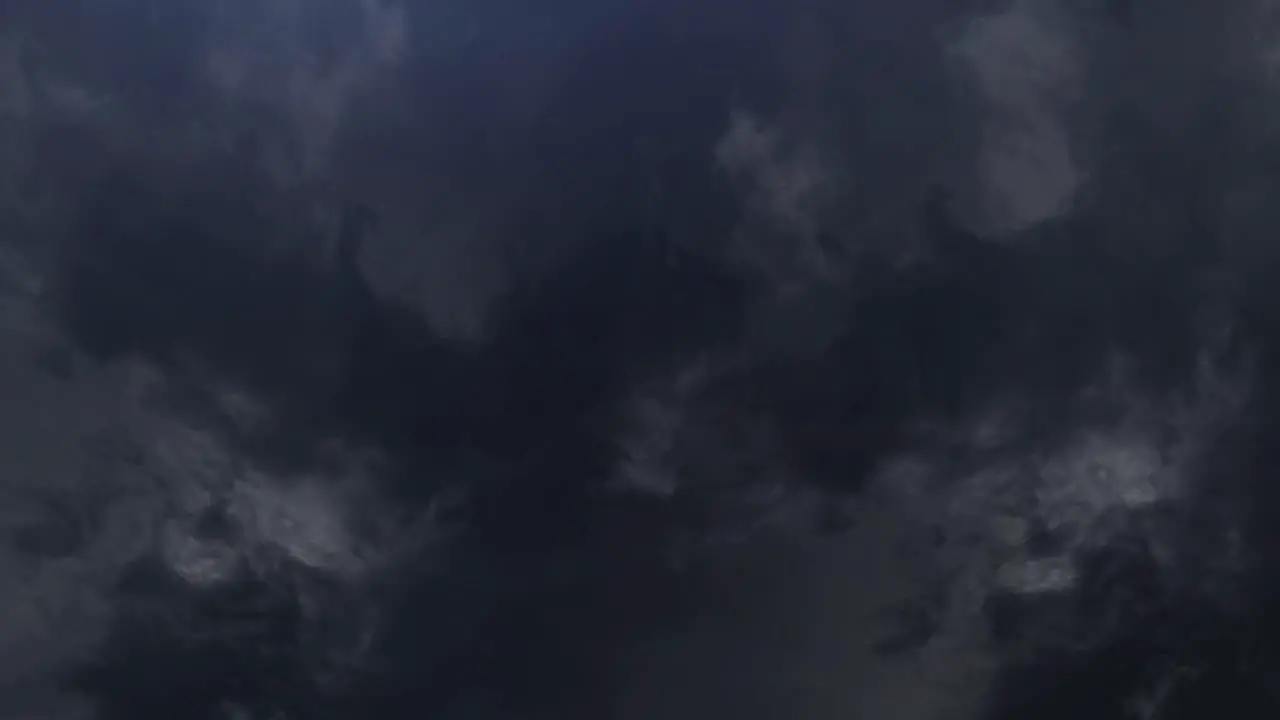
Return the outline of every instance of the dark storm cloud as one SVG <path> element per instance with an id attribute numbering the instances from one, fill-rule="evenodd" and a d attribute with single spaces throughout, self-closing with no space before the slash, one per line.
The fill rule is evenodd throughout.
<path id="1" fill-rule="evenodd" d="M 1265 434 L 1274 380 L 1249 377 L 1257 398 L 1239 402 L 1240 371 L 1273 355 L 1266 209 L 1256 200 L 1268 117 L 1253 80 L 1230 84 L 1203 70 L 1229 46 L 1230 13 L 1020 2 L 984 13 L 960 6 L 620 3 L 401 5 L 369 2 L 53 5 L 7 10 L 16 29 L 5 77 L 6 120 L 31 141 L 18 185 L 56 212 L 13 214 L 57 241 L 23 247 L 43 272 L 37 296 L 77 362 L 44 364 L 65 385 L 90 368 L 140 361 L 159 370 L 161 406 L 253 472 L 297 479 L 373 453 L 374 497 L 457 528 L 439 548 L 368 584 L 345 582 L 329 535 L 342 483 L 240 484 L 199 505 L 181 542 L 131 560 L 108 596 L 114 612 L 102 646 L 73 678 L 107 718 L 281 711 L 299 717 L 514 715 L 518 717 L 828 717 L 938 711 L 957 682 L 999 714 L 1049 714 L 1035 703 L 1090 696 L 1103 716 L 1167 675 L 1151 656 L 1194 657 L 1206 642 L 1231 661 L 1255 651 L 1239 643 L 1269 630 L 1262 612 L 1230 619 L 1216 594 L 1165 587 L 1185 567 L 1217 568 L 1230 547 L 1221 517 L 1174 503 L 1232 510 L 1259 494 L 1247 481 L 1268 465 Z M 62 512 L 14 536 L 21 548 L 53 558 L 87 553 Z M 211 548 L 283 544 L 293 530 L 315 543 L 233 573 Z M 1133 660 L 1083 690 L 1053 674 L 1098 664 L 1104 650 Z M 874 650 L 932 662 L 930 691 L 891 693 L 914 679 Z M 1130 628 L 1130 635 L 1077 642 L 1102 614 Z M 337 671 L 326 653 L 361 646 L 370 666 Z M 275 506 L 315 509 L 311 524 L 267 517 Z M 1007 657 L 973 660 L 986 625 Z M 901 602 L 901 633 L 865 620 Z M 1146 627 L 1200 627 L 1194 638 L 1147 638 Z M 1247 543 L 1267 543 L 1267 523 L 1244 517 Z M 132 464 L 156 474 L 163 437 Z M 1208 538 L 1162 546 L 1172 527 Z M 1205 604 L 1204 612 L 1169 606 L 1181 593 Z M 1218 443 L 1229 443 L 1229 468 L 1214 466 Z M 257 411 L 230 409 L 228 387 Z M 1060 656 L 1018 655 L 1039 642 Z M 1206 491 L 1199 475 L 1234 479 Z M 364 646 L 365 614 L 380 616 Z"/>
<path id="2" fill-rule="evenodd" d="M 742 307 L 740 284 L 698 252 L 672 242 L 650 197 L 669 195 L 686 204 L 696 232 L 723 224 L 695 196 L 712 173 L 707 150 L 721 128 L 723 71 L 681 86 L 698 42 L 667 40 L 655 17 L 633 24 L 599 18 L 579 37 L 549 39 L 572 63 L 559 69 L 541 114 L 551 118 L 497 158 L 488 147 L 511 129 L 501 118 L 498 74 L 521 54 L 489 67 L 475 59 L 505 56 L 503 38 L 484 35 L 447 58 L 424 56 L 387 95 L 423 87 L 395 113 L 362 112 L 341 83 L 266 88 L 332 95 L 277 106 L 208 72 L 206 54 L 218 50 L 218 32 L 180 16 L 149 17 L 140 7 L 134 22 L 111 27 L 69 10 L 45 28 L 62 45 L 41 51 L 68 58 L 71 43 L 112 55 L 111 63 L 60 70 L 100 101 L 87 115 L 70 117 L 48 102 L 31 122 L 55 163 L 43 179 L 75 209 L 57 249 L 48 288 L 61 328 L 94 363 L 139 358 L 158 365 L 167 377 L 166 404 L 195 425 L 211 429 L 254 461 L 300 473 L 318 467 L 316 446 L 333 436 L 388 452 L 397 482 L 387 481 L 391 495 L 424 505 L 438 491 L 433 476 L 483 474 L 468 484 L 466 514 L 477 581 L 409 581 L 389 603 L 396 628 L 371 651 L 393 667 L 316 705 L 308 666 L 249 647 L 296 643 L 302 625 L 292 592 L 264 578 L 237 580 L 223 590 L 194 590 L 145 557 L 110 598 L 120 609 L 102 652 L 75 681 L 109 718 L 163 711 L 165 699 L 146 690 L 163 670 L 183 712 L 217 713 L 224 702 L 341 717 L 355 704 L 413 717 L 490 695 L 499 705 L 551 713 L 603 702 L 608 678 L 599 675 L 621 618 L 647 615 L 624 588 L 654 563 L 660 530 L 639 525 L 636 536 L 616 535 L 608 518 L 646 515 L 592 499 L 592 483 L 609 472 L 610 440 L 596 421 L 633 376 L 675 352 L 731 339 Z M 504 220 L 497 260 L 516 275 L 492 304 L 492 334 L 477 348 L 442 338 L 419 304 L 391 297 L 368 266 L 369 248 L 402 224 L 401 206 L 453 186 L 469 198 L 492 193 Z M 229 383 L 247 391 L 270 410 L 268 425 L 246 427 L 222 408 L 220 388 Z M 377 209 L 378 228 L 364 241 L 340 225 L 352 199 Z M 153 614 L 175 603 L 195 618 L 152 629 Z M 572 553 L 568 579 L 549 572 L 547 552 Z M 290 76 L 289 58 L 248 70 Z M 666 102 L 677 88 L 685 115 L 673 117 Z M 150 666 L 157 648 L 190 648 Z M 467 615 L 438 605 L 455 593 Z M 73 39 L 58 34 L 78 22 L 87 32 Z M 443 626 L 457 624 L 460 638 L 449 642 Z M 402 646 L 396 638 L 415 632 L 424 638 Z M 189 636 L 199 625 L 227 632 Z M 310 112 L 340 116 L 331 127 Z M 592 614 L 572 609 L 585 601 L 598 606 Z M 296 38 L 292 27 L 267 41 Z M 169 82 L 181 84 L 182 98 L 166 91 Z M 401 263 L 421 262 L 411 248 Z M 411 632 L 421 612 L 434 615 Z M 411 230 L 430 241 L 430 226 Z"/>

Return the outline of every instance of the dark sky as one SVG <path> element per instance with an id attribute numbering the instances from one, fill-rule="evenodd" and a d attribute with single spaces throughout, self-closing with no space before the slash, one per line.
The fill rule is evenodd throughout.
<path id="1" fill-rule="evenodd" d="M 59 0 L 0 4 L 0 391 L 0 720 L 11 718 L 586 718 L 1136 718 L 1273 717 L 1277 632 L 1271 508 L 1280 296 L 1275 295 L 1279 28 L 1266 3 L 852 2 L 424 2 L 341 0 L 220 3 Z"/>

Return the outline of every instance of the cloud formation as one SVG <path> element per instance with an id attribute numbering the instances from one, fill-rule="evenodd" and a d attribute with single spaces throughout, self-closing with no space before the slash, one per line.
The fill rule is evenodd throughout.
<path id="1" fill-rule="evenodd" d="M 1071 16 L 1052 1 L 1020 0 L 992 14 L 971 20 L 950 49 L 965 69 L 983 105 L 982 137 L 974 174 L 980 190 L 981 226 L 989 231 L 1015 232 L 1069 212 L 1075 195 L 1088 176 L 1087 169 L 1081 166 L 1067 118 L 1087 90 L 1087 70 L 1073 30 Z"/>

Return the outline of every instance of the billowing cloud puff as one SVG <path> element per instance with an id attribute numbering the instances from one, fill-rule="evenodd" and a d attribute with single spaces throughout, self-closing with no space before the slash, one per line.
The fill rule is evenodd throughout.
<path id="1" fill-rule="evenodd" d="M 1075 194 L 1088 175 L 1073 149 L 1072 131 L 1066 115 L 1081 98 L 1085 85 L 1085 70 L 1069 16 L 1051 0 L 1018 0 L 999 12 L 970 21 L 951 49 L 965 69 L 983 105 L 983 133 L 975 170 L 980 193 L 980 225 L 995 231 L 1016 231 L 1060 215 L 1070 209 Z"/>

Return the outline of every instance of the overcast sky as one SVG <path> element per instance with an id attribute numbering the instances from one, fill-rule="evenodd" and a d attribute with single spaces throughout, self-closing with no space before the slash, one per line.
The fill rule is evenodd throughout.
<path id="1" fill-rule="evenodd" d="M 508 2 L 59 0 L 0 7 L 0 538 L 0 717 L 26 718 L 857 718 L 1114 717 L 1176 697 L 1205 708 L 1226 691 L 1182 683 L 1200 645 L 1136 640 L 1148 625 L 1201 623 L 1224 638 L 1259 635 L 1241 579 L 1271 535 L 1251 512 L 1268 506 L 1253 478 L 1266 475 L 1274 327 L 1279 25 L 1269 2 L 871 2 Z M 1059 666 L 1126 651 L 1138 659 L 1104 691 L 1050 678 Z M 1194 597 L 1203 613 L 1162 616 L 1164 597 Z"/>

